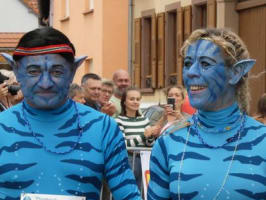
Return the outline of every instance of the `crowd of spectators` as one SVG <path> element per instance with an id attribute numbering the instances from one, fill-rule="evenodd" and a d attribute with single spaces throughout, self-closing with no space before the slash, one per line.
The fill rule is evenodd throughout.
<path id="1" fill-rule="evenodd" d="M 89 106 L 98 111 L 106 114 L 114 118 L 123 134 L 125 141 L 127 147 L 152 147 L 156 139 L 162 135 L 168 130 L 172 130 L 179 129 L 179 124 L 182 124 L 197 111 L 190 105 L 186 91 L 182 85 L 173 85 L 165 89 L 166 104 L 160 105 L 162 110 L 156 120 L 151 123 L 152 119 L 144 115 L 140 109 L 141 105 L 141 99 L 142 95 L 139 89 L 131 87 L 131 82 L 129 74 L 126 70 L 119 69 L 113 73 L 112 80 L 107 80 L 94 73 L 87 73 L 82 77 L 80 85 L 76 83 L 72 83 L 70 86 L 68 95 L 70 99 L 79 103 Z M 22 93 L 18 88 L 15 94 L 10 92 L 9 86 L 14 85 L 20 86 L 19 85 L 12 71 L 0 70 L 1 75 L 7 78 L 0 85 L 0 106 L 1 112 L 16 104 L 24 99 Z M 266 94 L 263 94 L 258 103 L 258 113 L 253 117 L 262 123 L 266 124 Z M 134 163 L 134 172 L 137 182 L 139 188 L 141 188 L 141 180 L 142 182 L 140 155 L 137 155 Z M 133 155 L 132 151 L 128 150 L 128 157 L 131 165 L 132 163 Z"/>
<path id="2" fill-rule="evenodd" d="M 234 162 L 236 169 L 244 168 L 246 172 L 254 166 L 250 159 L 263 157 L 262 150 L 264 143 L 253 144 L 252 151 L 240 158 L 238 154 L 244 144 L 254 143 L 254 133 L 263 134 L 266 122 L 266 93 L 262 95 L 257 104 L 257 113 L 252 119 L 247 115 L 248 109 L 248 98 L 247 75 L 256 61 L 249 58 L 248 52 L 244 44 L 239 37 L 230 31 L 219 29 L 195 30 L 183 45 L 181 53 L 184 57 L 184 67 L 183 72 L 184 84 L 188 89 L 188 95 L 182 85 L 172 85 L 165 89 L 165 103 L 157 102 L 161 112 L 150 113 L 141 110 L 142 93 L 140 89 L 132 87 L 129 73 L 125 70 L 119 69 L 113 73 L 112 80 L 107 80 L 96 73 L 88 73 L 83 76 L 80 84 L 72 83 L 76 70 L 87 57 L 75 58 L 75 48 L 66 36 L 61 32 L 49 27 L 45 29 L 37 29 L 26 34 L 21 40 L 12 57 L 8 54 L 2 54 L 15 71 L 0 70 L 0 92 L 1 132 L 7 133 L 2 135 L 0 148 L 6 153 L 2 162 L 3 174 L 14 171 L 16 177 L 17 168 L 13 162 L 13 154 L 10 150 L 14 141 L 18 144 L 22 138 L 30 136 L 38 143 L 40 148 L 31 148 L 38 152 L 46 152 L 45 157 L 47 164 L 54 160 L 54 155 L 60 156 L 72 153 L 73 158 L 63 162 L 76 162 L 91 168 L 90 174 L 84 178 L 81 168 L 69 176 L 64 163 L 55 164 L 55 173 L 45 169 L 41 158 L 37 156 L 29 157 L 32 161 L 38 160 L 39 170 L 34 169 L 34 173 L 50 174 L 50 178 L 64 168 L 63 173 L 57 179 L 71 178 L 82 182 L 86 181 L 95 183 L 94 178 L 98 179 L 103 185 L 103 195 L 109 195 L 109 186 L 116 198 L 126 199 L 130 196 L 134 199 L 140 199 L 138 188 L 142 191 L 142 169 L 139 151 L 143 148 L 153 148 L 150 158 L 150 181 L 148 187 L 148 199 L 167 199 L 171 197 L 175 199 L 183 199 L 188 197 L 185 192 L 198 190 L 203 194 L 207 190 L 201 186 L 207 180 L 214 183 L 218 180 L 212 175 L 223 171 L 226 164 L 220 162 L 230 158 L 230 163 L 224 177 L 223 182 L 214 199 L 220 195 L 228 178 L 235 170 L 232 166 L 233 161 L 242 160 L 238 163 Z M 9 189 L 15 187 L 17 195 L 21 193 L 20 181 L 9 182 L 8 178 L 4 176 L 3 184 L 5 191 L 0 193 L 6 195 L 10 195 Z M 193 185 L 187 184 L 184 171 L 204 175 Z M 102 185 L 96 182 L 95 187 L 87 188 L 87 196 L 93 194 L 97 198 Z M 239 177 L 253 178 L 254 172 L 261 175 L 256 175 L 255 180 L 258 176 L 263 177 L 262 166 L 258 166 L 255 170 Z M 232 183 L 228 188 L 228 193 L 221 194 L 225 197 L 231 193 L 233 197 L 240 197 L 235 188 L 238 184 Z M 62 139 L 63 134 L 58 134 L 57 130 L 63 131 L 68 130 L 64 136 L 78 132 L 77 141 L 69 139 Z M 208 155 L 208 162 L 212 165 L 205 173 L 206 163 L 200 158 L 200 154 Z M 48 145 L 41 141 L 39 132 L 54 132 L 50 135 L 44 135 L 44 140 Z M 25 149 L 30 148 L 28 137 L 22 145 L 18 148 Z M 257 194 L 264 198 L 263 187 L 257 187 Z M 42 191 L 46 190 L 48 179 L 42 182 Z M 56 149 L 72 142 L 69 148 L 61 150 Z M 90 160 L 84 161 L 83 154 L 77 151 L 83 151 Z M 233 154 L 225 148 L 230 147 L 234 142 Z M 239 184 L 254 181 L 238 179 Z M 39 185 L 32 183 L 32 190 L 36 191 Z M 56 54 L 50 44 L 54 44 L 58 49 Z M 15 155 L 23 161 L 27 156 Z M 68 181 L 64 181 L 67 186 L 73 187 L 76 183 L 68 185 Z M 180 184 L 187 185 L 180 190 Z M 36 53 L 36 48 L 44 50 Z M 51 147 L 50 143 L 55 143 L 55 148 Z M 211 188 L 216 188 L 215 184 L 210 184 Z M 99 172 L 96 166 L 102 166 Z M 34 174 L 36 180 L 41 178 Z M 79 155 L 81 160 L 75 161 Z M 233 55 L 240 49 L 239 54 Z M 16 146 L 14 152 L 19 151 Z M 51 191 L 58 190 L 51 187 Z M 40 40 L 31 40 L 35 37 Z M 220 152 L 214 155 L 215 150 Z M 56 141 L 57 136 L 62 137 Z M 10 109 L 14 104 L 19 104 Z M 76 118 L 76 124 L 72 123 Z M 176 148 L 180 144 L 182 148 Z M 192 164 L 191 158 L 195 159 Z M 63 194 L 67 192 L 60 190 Z M 95 132 L 100 134 L 90 134 Z M 133 174 L 129 166 L 133 169 Z M 128 195 L 129 190 L 132 194 Z"/>

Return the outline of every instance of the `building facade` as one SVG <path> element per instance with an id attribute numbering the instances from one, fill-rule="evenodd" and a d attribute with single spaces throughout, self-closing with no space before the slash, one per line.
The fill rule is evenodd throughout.
<path id="1" fill-rule="evenodd" d="M 77 55 L 87 55 L 88 57 L 85 63 L 80 67 L 74 81 L 79 83 L 83 74 L 90 72 L 96 73 L 105 78 L 111 79 L 113 72 L 118 69 L 127 69 L 131 75 L 133 85 L 140 88 L 143 93 L 143 102 L 149 105 L 165 102 L 164 88 L 170 85 L 182 84 L 182 70 L 183 60 L 179 53 L 181 46 L 185 40 L 194 29 L 207 27 L 228 28 L 239 34 L 246 43 L 251 55 L 257 61 L 255 67 L 252 69 L 250 78 L 251 104 L 251 115 L 256 112 L 257 101 L 266 88 L 265 73 L 258 77 L 255 76 L 265 71 L 266 61 L 266 26 L 265 22 L 266 14 L 266 0 L 110 0 L 106 1 L 102 0 L 82 0 L 78 1 L 70 0 L 50 0 L 51 4 L 50 21 L 50 25 L 62 31 L 69 36 L 75 45 L 77 50 Z"/>
<path id="2" fill-rule="evenodd" d="M 80 83 L 81 77 L 86 73 L 92 72 L 97 74 L 106 79 L 111 79 L 114 71 L 118 69 L 128 69 L 128 2 L 124 0 L 75 0 L 55 0 L 50 2 L 51 7 L 50 10 L 50 25 L 62 31 L 68 36 L 75 46 L 77 56 L 87 55 L 88 57 L 83 65 L 79 68 L 75 77 L 74 82 Z"/>
<path id="3" fill-rule="evenodd" d="M 18 0 L 14 1 L 6 0 L 0 0 L 0 25 L 1 23 L 0 30 L 0 52 L 3 52 L 12 54 L 19 40 L 23 35 L 24 33 L 39 27 L 39 23 L 38 14 L 39 14 L 37 0 Z M 6 69 L 11 70 L 11 67 L 7 63 L 1 55 L 0 58 L 0 69 Z"/>

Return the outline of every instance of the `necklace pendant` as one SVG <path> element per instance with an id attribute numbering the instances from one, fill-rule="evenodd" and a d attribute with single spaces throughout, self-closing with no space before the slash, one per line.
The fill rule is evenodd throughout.
<path id="1" fill-rule="evenodd" d="M 231 130 L 231 126 L 226 126 L 225 129 L 227 131 Z"/>

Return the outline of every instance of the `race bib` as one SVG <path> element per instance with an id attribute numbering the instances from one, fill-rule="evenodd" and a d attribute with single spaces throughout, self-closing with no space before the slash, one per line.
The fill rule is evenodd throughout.
<path id="1" fill-rule="evenodd" d="M 34 194 L 26 193 L 22 193 L 20 199 L 21 200 L 86 200 L 86 197 L 76 196 L 60 195 L 55 195 L 39 194 Z"/>

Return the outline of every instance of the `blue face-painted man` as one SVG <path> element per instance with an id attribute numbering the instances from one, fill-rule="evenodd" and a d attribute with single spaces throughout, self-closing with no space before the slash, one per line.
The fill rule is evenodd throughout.
<path id="1" fill-rule="evenodd" d="M 75 48 L 68 38 L 61 32 L 50 27 L 46 27 L 33 30 L 25 34 L 20 40 L 12 55 L 2 54 L 12 67 L 24 95 L 24 101 L 1 113 L 0 118 L 0 161 L 1 175 L 0 194 L 5 199 L 20 199 L 21 194 L 41 196 L 50 194 L 57 195 L 75 196 L 75 199 L 99 199 L 101 191 L 103 177 L 105 176 L 115 199 L 141 200 L 135 179 L 128 162 L 126 148 L 122 133 L 113 119 L 85 105 L 68 100 L 68 90 L 77 69 L 86 57 L 75 58 Z M 16 177 L 11 180 L 10 177 Z"/>
<path id="2" fill-rule="evenodd" d="M 31 107 L 39 109 L 54 109 L 64 104 L 68 97 L 68 90 L 71 83 L 75 74 L 77 67 L 83 62 L 86 57 L 82 57 L 75 59 L 74 63 L 67 61 L 64 57 L 59 54 L 49 54 L 29 56 L 25 56 L 17 62 L 14 61 L 10 55 L 4 54 L 3 55 L 8 61 L 12 66 L 17 78 L 19 82 L 26 101 Z"/>
<path id="3" fill-rule="evenodd" d="M 244 76 L 251 68 L 254 64 L 254 60 L 247 60 L 241 61 L 237 63 L 233 66 L 226 66 L 226 64 L 220 47 L 211 41 L 202 39 L 195 42 L 189 46 L 188 46 L 184 60 L 183 75 L 184 83 L 187 89 L 191 105 L 195 108 L 208 111 L 212 111 L 219 110 L 231 105 L 235 102 L 235 93 L 236 85 L 242 76 Z"/>

